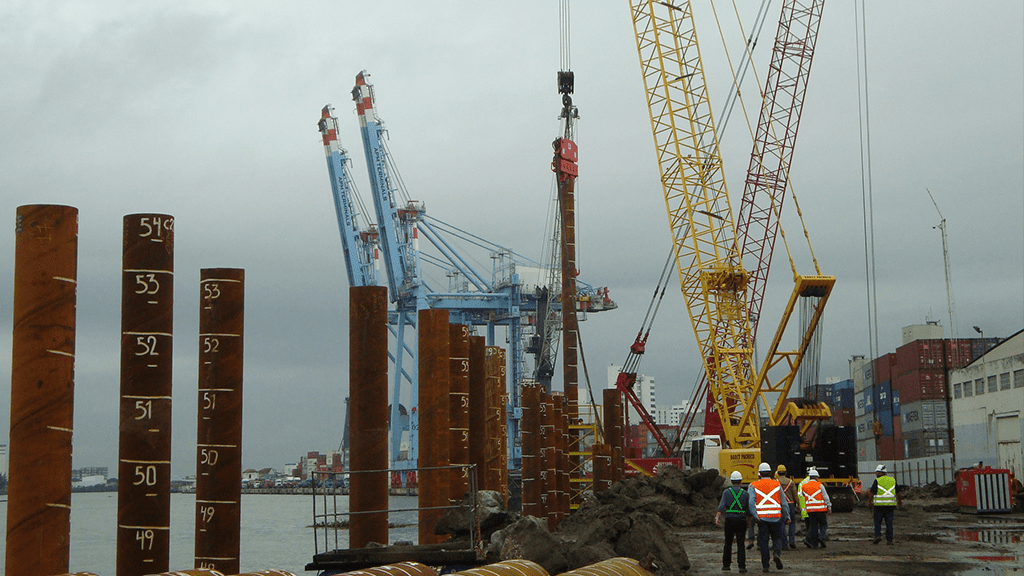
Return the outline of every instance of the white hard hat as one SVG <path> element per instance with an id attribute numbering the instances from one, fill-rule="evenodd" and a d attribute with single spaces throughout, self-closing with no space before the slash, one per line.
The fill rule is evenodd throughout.
<path id="1" fill-rule="evenodd" d="M 760 472 L 771 472 L 771 466 L 767 462 L 763 462 L 759 464 L 758 471 Z"/>
<path id="2" fill-rule="evenodd" d="M 808 476 L 811 477 L 815 477 L 813 478 L 819 477 L 819 473 L 815 468 L 811 468 L 808 472 Z"/>
<path id="3" fill-rule="evenodd" d="M 741 481 L 742 479 L 742 474 L 738 471 L 733 471 L 730 476 L 730 480 L 735 481 Z"/>
<path id="4" fill-rule="evenodd" d="M 875 471 L 877 473 L 882 472 L 880 473 L 884 473 L 886 472 L 886 468 L 884 464 L 880 464 L 876 466 Z"/>

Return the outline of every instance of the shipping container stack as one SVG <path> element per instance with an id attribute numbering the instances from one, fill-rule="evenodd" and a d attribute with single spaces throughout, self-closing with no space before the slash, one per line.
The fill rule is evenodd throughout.
<path id="1" fill-rule="evenodd" d="M 947 402 L 947 371 L 964 366 L 973 359 L 973 343 L 969 340 L 957 340 L 923 339 L 907 343 L 896 350 L 897 363 L 894 372 L 894 384 L 899 393 L 902 404 L 902 415 L 901 422 L 904 448 L 907 459 L 944 454 L 950 451 L 949 425 Z"/>
<path id="2" fill-rule="evenodd" d="M 871 362 L 857 359 L 851 361 L 852 395 L 853 417 L 857 431 L 858 454 L 861 461 L 906 459 L 944 454 L 950 452 L 949 423 L 947 401 L 947 376 L 949 371 L 964 366 L 977 357 L 977 341 L 972 339 L 949 340 L 938 338 L 918 338 Z M 832 396 L 839 398 L 842 393 L 837 387 Z"/>
<path id="3" fill-rule="evenodd" d="M 858 458 L 862 461 L 876 461 L 876 447 L 874 439 L 873 424 L 875 419 L 874 384 L 874 370 L 876 362 L 865 360 L 857 366 L 853 368 L 852 373 L 854 384 L 855 420 Z"/>
<path id="4" fill-rule="evenodd" d="M 838 426 L 856 426 L 854 406 L 854 381 L 850 379 L 832 383 L 832 403 L 833 421 Z"/>
<path id="5" fill-rule="evenodd" d="M 825 402 L 830 408 L 833 407 L 833 394 L 834 390 L 832 385 L 828 384 L 809 385 L 804 391 L 804 398 L 818 402 Z"/>

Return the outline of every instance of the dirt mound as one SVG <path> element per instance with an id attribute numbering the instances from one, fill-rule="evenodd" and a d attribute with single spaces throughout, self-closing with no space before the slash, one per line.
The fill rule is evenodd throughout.
<path id="1" fill-rule="evenodd" d="M 926 485 L 918 487 L 900 486 L 898 490 L 901 497 L 905 500 L 925 499 L 932 500 L 939 498 L 947 498 L 956 496 L 956 486 L 955 482 L 951 482 L 941 485 L 935 482 L 932 482 Z"/>
<path id="2" fill-rule="evenodd" d="M 497 559 L 526 558 L 539 563 L 552 574 L 580 567 L 618 556 L 628 557 L 653 564 L 661 576 L 683 575 L 690 566 L 683 529 L 700 526 L 712 526 L 714 515 L 725 480 L 715 470 L 688 472 L 670 466 L 661 468 L 657 476 L 627 478 L 584 502 L 576 512 L 564 519 L 553 534 L 547 532 L 546 523 L 529 516 L 495 533 L 491 538 L 492 552 Z"/>

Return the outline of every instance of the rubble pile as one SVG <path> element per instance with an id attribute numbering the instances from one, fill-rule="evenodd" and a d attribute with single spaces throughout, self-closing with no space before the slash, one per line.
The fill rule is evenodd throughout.
<path id="1" fill-rule="evenodd" d="M 548 532 L 546 520 L 525 517 L 492 534 L 489 556 L 497 561 L 513 558 L 525 558 L 536 562 L 553 574 L 592 564 L 612 557 L 631 557 L 667 576 L 681 575 L 691 566 L 685 550 L 684 528 L 711 525 L 725 479 L 720 477 L 717 470 L 686 472 L 670 465 L 660 470 L 658 476 L 627 478 L 584 502 L 577 511 L 563 520 L 554 533 Z"/>
<path id="2" fill-rule="evenodd" d="M 932 482 L 926 485 L 918 487 L 901 486 L 897 489 L 901 497 L 905 500 L 925 499 L 932 500 L 939 498 L 948 498 L 956 496 L 956 486 L 955 482 L 951 482 L 941 485 L 935 482 Z"/>

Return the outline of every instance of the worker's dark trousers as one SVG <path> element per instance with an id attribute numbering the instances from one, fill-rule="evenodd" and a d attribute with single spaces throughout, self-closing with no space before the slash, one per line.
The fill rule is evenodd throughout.
<path id="1" fill-rule="evenodd" d="M 731 517 L 727 516 L 725 522 L 725 541 L 723 551 L 723 559 L 722 564 L 723 568 L 729 568 L 731 564 L 732 546 L 735 538 L 737 552 L 737 564 L 740 569 L 746 569 L 745 561 L 744 534 L 747 525 L 747 521 L 746 517 Z"/>
<path id="2" fill-rule="evenodd" d="M 811 547 L 816 548 L 821 544 L 824 544 L 825 536 L 825 532 L 827 528 L 827 512 L 808 512 L 809 526 L 808 534 L 805 540 Z"/>
<path id="3" fill-rule="evenodd" d="M 799 510 L 796 503 L 788 503 L 791 521 L 787 528 L 788 532 L 788 543 L 795 546 L 796 542 L 796 535 L 795 537 L 796 527 L 795 518 L 799 517 Z"/>
<path id="4" fill-rule="evenodd" d="M 877 505 L 873 507 L 874 521 L 874 534 L 875 538 L 881 538 L 881 526 L 883 519 L 886 526 L 885 534 L 887 542 L 892 542 L 894 538 L 893 523 L 895 506 L 879 506 Z"/>
<path id="5" fill-rule="evenodd" d="M 768 542 L 770 537 L 772 542 L 772 553 L 776 556 L 781 555 L 782 542 L 786 538 L 785 531 L 785 525 L 783 521 L 779 520 L 774 522 L 758 521 L 758 542 L 761 555 L 762 568 L 768 568 L 770 559 Z"/>

